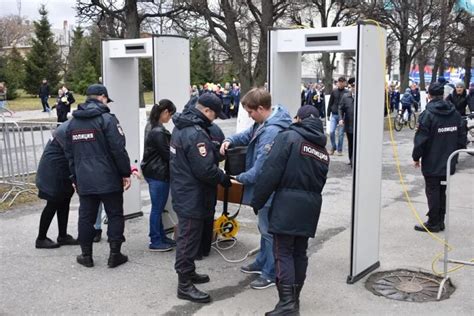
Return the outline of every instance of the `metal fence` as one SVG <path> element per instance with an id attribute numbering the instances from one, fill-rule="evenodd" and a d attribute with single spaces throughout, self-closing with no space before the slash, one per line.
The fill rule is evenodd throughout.
<path id="1" fill-rule="evenodd" d="M 21 193 L 35 193 L 34 181 L 34 177 L 43 151 L 54 130 L 57 126 L 57 122 L 27 122 L 23 121 L 19 122 L 14 121 L 0 120 L 0 161 L 1 167 L 0 172 L 0 185 L 7 190 L 1 190 L 0 199 L 0 203 L 9 203 L 9 207 Z"/>

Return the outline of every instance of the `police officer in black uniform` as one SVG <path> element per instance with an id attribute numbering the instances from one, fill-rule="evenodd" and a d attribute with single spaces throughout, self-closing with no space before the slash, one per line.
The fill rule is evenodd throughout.
<path id="1" fill-rule="evenodd" d="M 275 193 L 269 215 L 269 232 L 273 234 L 274 241 L 273 245 L 279 301 L 274 310 L 265 315 L 293 315 L 299 313 L 299 296 L 305 280 L 308 261 L 306 254 L 309 236 L 314 238 L 319 218 L 322 201 L 321 193 L 325 184 L 329 166 L 329 155 L 325 148 L 327 139 L 317 109 L 310 105 L 305 105 L 298 110 L 297 119 L 288 129 L 277 136 L 267 159 L 264 164 L 262 173 L 257 181 L 251 205 L 255 211 L 261 209 L 274 191 Z"/>
<path id="2" fill-rule="evenodd" d="M 226 175 L 218 166 L 219 153 L 211 138 L 209 129 L 213 120 L 217 118 L 225 118 L 222 112 L 222 102 L 218 97 L 212 94 L 203 94 L 198 100 L 196 105 L 181 113 L 177 113 L 173 118 L 175 127 L 172 133 L 170 148 L 170 154 L 171 190 L 173 207 L 179 218 L 175 268 L 178 275 L 178 298 L 203 303 L 210 301 L 210 295 L 195 288 L 194 284 L 210 282 L 209 275 L 196 274 L 194 261 L 199 252 L 203 230 L 207 219 L 211 216 L 216 202 L 217 190 L 217 184 L 221 183 L 225 187 L 231 187 L 230 176 Z"/>
<path id="3" fill-rule="evenodd" d="M 69 161 L 71 176 L 80 199 L 79 214 L 79 242 L 83 253 L 76 258 L 78 263 L 87 267 L 93 267 L 92 248 L 95 231 L 94 227 L 100 202 L 103 203 L 108 219 L 108 229 L 107 233 L 110 246 L 110 255 L 108 261 L 108 266 L 113 268 L 126 262 L 129 258 L 121 253 L 121 245 L 124 241 L 123 191 L 128 189 L 131 183 L 130 178 L 131 171 L 129 157 L 125 147 L 125 136 L 118 120 L 110 111 L 106 104 L 113 101 L 108 97 L 107 89 L 102 84 L 93 84 L 85 91 L 88 97 L 85 103 L 79 105 L 77 110 L 73 112 L 73 118 L 68 127 L 68 134 L 66 146 L 66 155 Z"/>
<path id="4" fill-rule="evenodd" d="M 445 229 L 444 219 L 446 210 L 445 206 L 446 200 L 445 192 L 447 188 L 443 182 L 446 181 L 446 166 L 449 155 L 456 150 L 465 147 L 465 129 L 460 115 L 451 103 L 443 100 L 444 86 L 439 83 L 432 83 L 429 88 L 429 96 L 431 99 L 427 105 L 425 111 L 421 113 L 418 122 L 418 126 L 414 140 L 414 147 L 412 155 L 415 167 L 420 167 L 420 159 L 421 161 L 421 168 L 425 181 L 425 190 L 428 202 L 428 221 L 423 224 L 430 232 L 438 232 Z M 451 174 L 455 173 L 455 158 L 451 162 Z M 418 231 L 426 231 L 422 225 L 417 225 L 413 228 Z"/>

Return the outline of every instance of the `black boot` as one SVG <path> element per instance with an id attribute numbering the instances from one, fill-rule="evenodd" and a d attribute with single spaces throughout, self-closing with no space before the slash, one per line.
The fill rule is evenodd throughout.
<path id="1" fill-rule="evenodd" d="M 295 284 L 296 298 L 296 305 L 298 310 L 299 310 L 300 300 L 300 295 L 302 288 L 304 284 Z"/>
<path id="2" fill-rule="evenodd" d="M 210 280 L 209 276 L 206 274 L 199 274 L 194 271 L 194 272 L 189 274 L 189 277 L 192 283 L 195 284 L 200 284 L 209 282 Z"/>
<path id="3" fill-rule="evenodd" d="M 265 313 L 265 316 L 271 316 L 286 315 L 284 316 L 293 315 L 299 315 L 299 307 L 296 300 L 296 285 L 288 285 L 279 283 L 277 286 L 278 290 L 279 297 L 279 301 L 275 307 L 275 309 L 269 312 Z"/>
<path id="4" fill-rule="evenodd" d="M 210 295 L 207 293 L 201 291 L 195 287 L 191 280 L 190 276 L 178 274 L 178 281 L 177 298 L 187 300 L 194 302 L 201 303 L 207 303 L 211 301 Z"/>
<path id="5" fill-rule="evenodd" d="M 116 267 L 128 261 L 128 257 L 127 256 L 122 254 L 121 251 L 121 246 L 122 242 L 120 241 L 111 241 L 110 244 L 110 255 L 108 261 L 108 265 L 111 269 L 112 268 Z"/>
<path id="6" fill-rule="evenodd" d="M 77 245 L 79 244 L 77 239 L 73 238 L 72 236 L 67 234 L 66 236 L 58 236 L 57 239 L 58 244 L 62 246 L 65 245 Z"/>
<path id="7" fill-rule="evenodd" d="M 96 228 L 95 233 L 95 235 L 93 241 L 94 242 L 100 242 L 101 240 L 102 229 L 98 229 L 98 231 Z"/>
<path id="8" fill-rule="evenodd" d="M 435 225 L 428 223 L 430 222 L 425 222 L 424 225 L 430 232 L 436 233 L 441 231 L 441 227 L 439 224 Z M 425 228 L 422 225 L 418 224 L 414 226 L 414 229 L 417 231 L 426 232 Z"/>
<path id="9" fill-rule="evenodd" d="M 78 263 L 86 267 L 93 267 L 94 265 L 93 259 L 92 256 L 92 245 L 81 245 L 82 254 L 77 256 L 76 260 L 77 262 Z"/>

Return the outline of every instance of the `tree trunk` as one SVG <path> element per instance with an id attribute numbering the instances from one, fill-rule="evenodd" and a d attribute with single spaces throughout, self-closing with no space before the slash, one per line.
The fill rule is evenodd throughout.
<path id="1" fill-rule="evenodd" d="M 446 3 L 446 1 L 441 1 L 441 18 L 439 30 L 439 35 L 438 44 L 436 50 L 436 54 L 432 73 L 432 77 L 431 82 L 436 82 L 437 78 L 437 74 L 443 75 L 444 71 L 445 44 L 446 40 L 447 22 L 449 14 L 453 5 L 450 3 Z M 455 1 L 449 1 L 453 3 Z"/>
<path id="2" fill-rule="evenodd" d="M 426 87 L 425 80 L 425 74 L 424 69 L 426 65 L 426 63 L 424 51 L 422 51 L 419 56 L 418 59 L 419 71 L 419 75 L 420 79 L 419 86 L 420 90 L 425 90 L 425 85 Z"/>
<path id="3" fill-rule="evenodd" d="M 259 26 L 260 32 L 259 49 L 254 70 L 254 84 L 258 86 L 263 86 L 266 80 L 267 72 L 267 47 L 268 27 L 273 26 L 273 14 L 274 6 L 272 0 L 263 0 L 262 3 L 262 16 L 261 23 Z"/>
<path id="4" fill-rule="evenodd" d="M 470 48 L 466 48 L 466 53 L 464 63 L 465 73 L 464 82 L 467 89 L 469 89 L 469 86 L 472 74 L 471 75 L 472 61 L 473 53 L 473 49 L 472 47 Z"/>
<path id="5" fill-rule="evenodd" d="M 333 88 L 333 72 L 334 68 L 331 62 L 330 53 L 326 52 L 322 53 L 322 61 L 324 72 L 324 77 L 323 82 L 325 86 L 325 94 L 329 94 L 328 95 L 332 92 Z"/>
<path id="6" fill-rule="evenodd" d="M 406 43 L 401 42 L 400 45 L 399 63 L 400 81 L 400 91 L 401 93 L 408 87 L 409 79 L 410 64 L 410 60 L 409 56 L 407 52 L 407 47 Z"/>

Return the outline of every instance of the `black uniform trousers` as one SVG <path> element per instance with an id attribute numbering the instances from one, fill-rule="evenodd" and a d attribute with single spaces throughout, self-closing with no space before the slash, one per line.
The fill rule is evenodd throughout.
<path id="1" fill-rule="evenodd" d="M 346 134 L 348 141 L 348 155 L 350 162 L 352 162 L 353 146 L 353 133 L 350 133 L 346 132 Z"/>
<path id="2" fill-rule="evenodd" d="M 308 237 L 289 235 L 277 234 L 273 234 L 273 249 L 275 261 L 275 265 L 277 284 L 279 283 L 287 285 L 298 284 L 303 285 L 306 277 L 306 273 L 308 262 L 308 258 L 306 254 L 308 243 Z"/>
<path id="3" fill-rule="evenodd" d="M 186 275 L 195 272 L 195 265 L 194 261 L 198 254 L 200 249 L 203 231 L 205 223 L 205 219 L 195 219 L 178 216 L 178 235 L 177 239 L 175 269 L 179 275 Z"/>
<path id="4" fill-rule="evenodd" d="M 427 215 L 429 218 L 428 223 L 431 225 L 437 225 L 443 223 L 445 218 L 446 208 L 446 186 L 441 184 L 441 182 L 446 180 L 446 176 L 425 176 L 425 191 L 428 203 L 429 210 Z"/>
<path id="5" fill-rule="evenodd" d="M 123 236 L 124 228 L 123 192 L 116 192 L 112 193 L 95 195 L 80 195 L 79 218 L 79 231 L 78 240 L 81 245 L 90 246 L 92 245 L 95 234 L 95 230 L 94 225 L 96 221 L 100 202 L 102 202 L 108 219 L 108 226 L 107 231 L 108 241 L 118 241 L 122 242 L 125 241 L 124 234 Z"/>
<path id="6" fill-rule="evenodd" d="M 201 239 L 200 248 L 198 254 L 198 256 L 208 256 L 210 253 L 212 245 L 214 232 L 214 216 L 204 219 L 203 224 L 203 230 Z"/>

